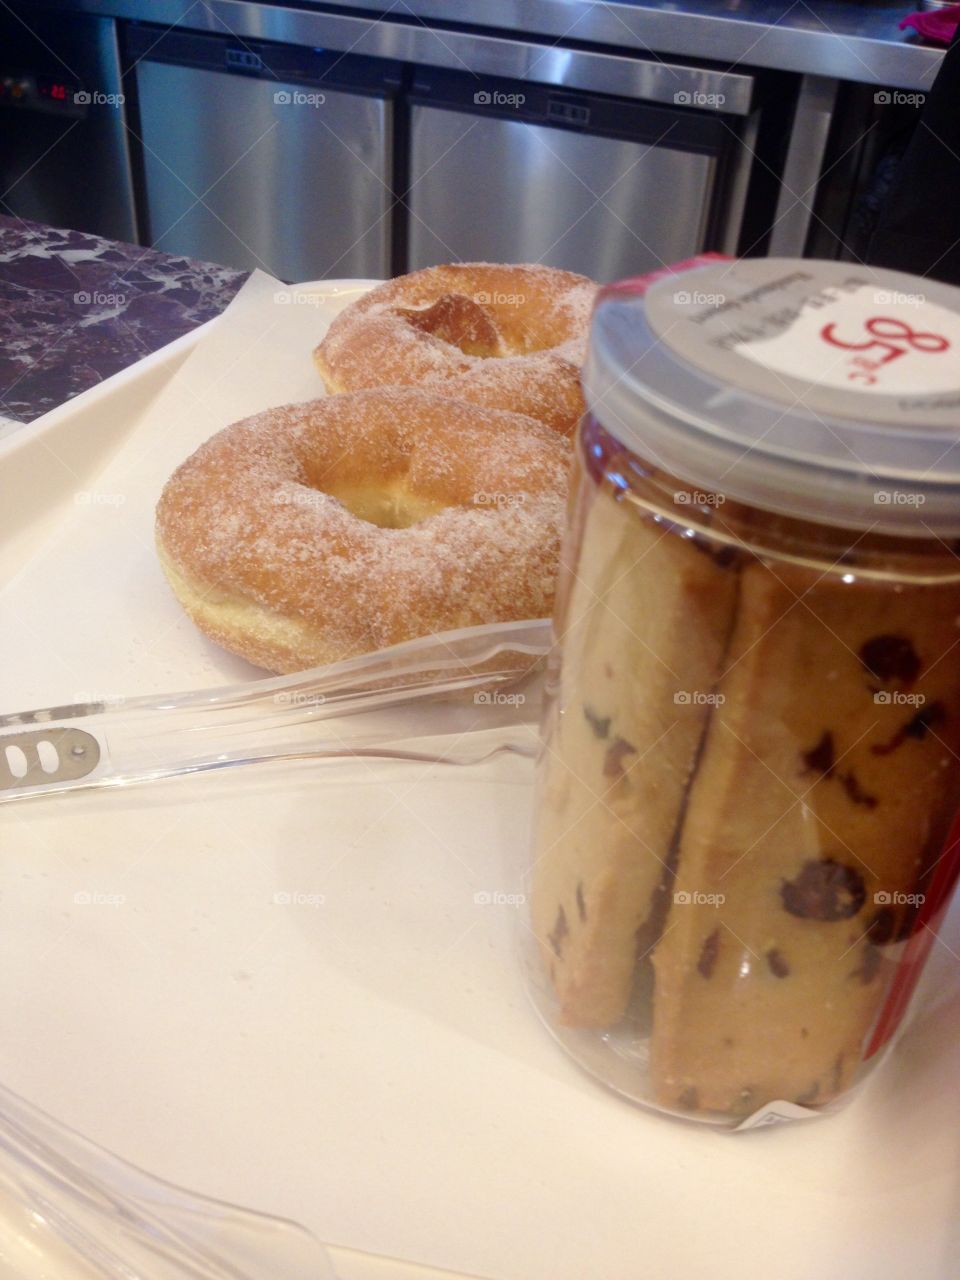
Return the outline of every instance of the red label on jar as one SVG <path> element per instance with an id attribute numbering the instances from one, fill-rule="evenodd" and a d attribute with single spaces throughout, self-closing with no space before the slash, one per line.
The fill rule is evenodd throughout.
<path id="1" fill-rule="evenodd" d="M 900 1024 L 932 946 L 941 913 L 945 911 L 950 901 L 960 873 L 960 816 L 958 816 L 936 867 L 928 890 L 917 914 L 913 932 L 908 940 L 897 972 L 880 1013 L 864 1057 L 868 1060 L 889 1041 Z"/>
<path id="2" fill-rule="evenodd" d="M 649 288 L 659 280 L 693 269 L 710 265 L 718 262 L 733 261 L 730 255 L 712 252 L 708 252 L 693 256 L 648 273 L 620 280 L 604 287 L 599 294 L 601 298 L 621 293 L 625 293 L 634 296 L 643 296 Z"/>

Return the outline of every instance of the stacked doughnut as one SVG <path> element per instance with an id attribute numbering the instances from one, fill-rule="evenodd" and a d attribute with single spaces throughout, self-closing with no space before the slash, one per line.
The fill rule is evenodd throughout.
<path id="1" fill-rule="evenodd" d="M 596 285 L 584 277 L 546 267 L 481 264 L 457 264 L 432 267 L 389 281 L 362 297 L 335 319 L 313 356 L 329 392 L 342 392 L 389 385 L 414 385 L 460 401 L 522 414 L 543 422 L 564 436 L 571 436 L 584 409 L 580 378 Z"/>
<path id="2" fill-rule="evenodd" d="M 197 626 L 214 641 L 272 671 L 290 672 L 346 658 L 421 635 L 484 623 L 544 616 L 551 612 L 564 513 L 570 437 L 582 410 L 579 376 L 595 286 L 584 278 L 546 268 L 463 265 L 430 268 L 377 287 L 338 315 L 314 356 L 330 395 L 308 403 L 271 409 L 223 429 L 186 460 L 167 482 L 157 507 L 158 556 L 175 595 Z"/>

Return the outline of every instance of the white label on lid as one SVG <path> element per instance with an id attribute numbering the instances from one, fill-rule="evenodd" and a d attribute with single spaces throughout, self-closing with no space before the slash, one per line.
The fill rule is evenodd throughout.
<path id="1" fill-rule="evenodd" d="M 735 1128 L 736 1132 L 797 1120 L 816 1118 L 820 1113 L 814 1110 L 783 1100 L 774 1100 L 755 1112 Z"/>
<path id="2" fill-rule="evenodd" d="M 862 284 L 851 291 L 828 287 L 807 300 L 794 321 L 774 336 L 736 343 L 735 352 L 770 370 L 817 385 L 882 394 L 936 394 L 960 389 L 960 316 L 917 294 L 906 294 Z"/>

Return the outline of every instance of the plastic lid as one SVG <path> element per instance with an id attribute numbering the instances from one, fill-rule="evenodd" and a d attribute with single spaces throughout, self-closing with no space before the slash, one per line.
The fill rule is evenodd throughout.
<path id="1" fill-rule="evenodd" d="M 903 535 L 960 535 L 960 289 L 897 272 L 837 262 L 778 259 L 723 260 L 649 281 L 626 282 L 602 290 L 595 309 L 584 379 L 588 407 L 601 424 L 631 450 L 684 482 L 765 509 L 816 521 Z"/>

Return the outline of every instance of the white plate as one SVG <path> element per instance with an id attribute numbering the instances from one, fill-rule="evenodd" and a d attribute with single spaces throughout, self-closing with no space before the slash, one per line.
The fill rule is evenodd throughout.
<path id="1" fill-rule="evenodd" d="M 483 896 L 508 892 L 527 839 L 530 767 L 513 757 L 461 772 L 401 764 L 262 767 L 117 793 L 34 801 L 0 810 L 0 1079 L 43 1108 L 143 1168 L 208 1195 L 298 1220 L 336 1245 L 499 1280 L 802 1280 L 812 1276 L 915 1280 L 954 1275 L 958 1244 L 960 1049 L 956 1038 L 960 928 L 956 915 L 933 955 L 926 983 L 940 1007 L 916 1019 L 885 1066 L 846 1112 L 827 1121 L 730 1138 L 641 1112 L 593 1084 L 553 1045 L 528 1008 L 512 946 L 519 924 L 513 906 L 484 905 Z M 6 642 L 0 704 L 7 711 L 75 695 L 147 692 L 242 678 L 253 670 L 208 645 L 180 615 L 152 558 L 152 504 L 168 471 L 207 434 L 246 411 L 319 392 L 308 353 L 353 286 L 312 285 L 323 305 L 275 303 L 276 282 L 257 275 L 190 354 L 168 352 L 36 423 L 0 455 L 4 492 L 22 495 L 15 516 L 2 512 L 12 547 L 0 600 Z M 379 1276 L 359 1263 L 339 1252 L 344 1277 Z M 121 504 L 72 501 L 76 491 L 125 496 Z"/>

